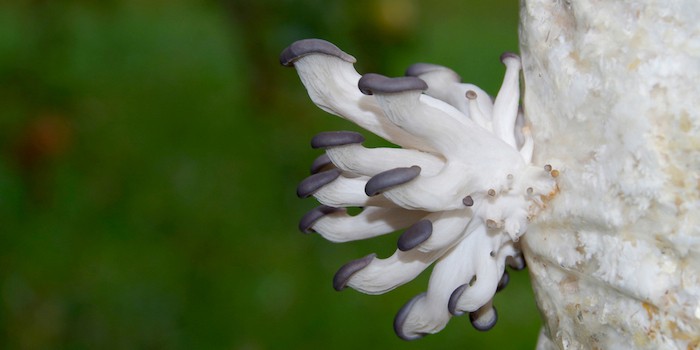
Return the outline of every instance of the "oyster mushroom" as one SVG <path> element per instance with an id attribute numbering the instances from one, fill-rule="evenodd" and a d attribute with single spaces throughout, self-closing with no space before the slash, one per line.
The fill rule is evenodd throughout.
<path id="1" fill-rule="evenodd" d="M 330 43 L 319 39 L 307 39 L 293 43 L 279 57 L 282 64 L 296 69 L 313 102 L 325 111 L 338 115 L 399 146 L 395 148 L 365 148 L 362 134 L 346 131 L 324 132 L 312 137 L 312 148 L 324 150 L 327 157 L 317 158 L 312 167 L 314 174 L 301 182 L 297 192 L 303 198 L 313 196 L 323 204 L 304 216 L 299 225 L 302 232 L 315 232 L 334 242 L 353 241 L 402 230 L 395 253 L 385 259 L 371 254 L 343 265 L 333 279 L 333 287 L 338 291 L 348 287 L 367 294 L 385 293 L 410 281 L 434 264 L 427 290 L 404 305 L 395 318 L 394 329 L 401 339 L 411 340 L 440 331 L 452 316 L 468 313 L 476 329 L 487 330 L 495 324 L 496 314 L 492 304 L 493 295 L 507 283 L 506 265 L 523 267 L 519 239 L 526 232 L 529 221 L 542 209 L 545 199 L 557 190 L 555 178 L 541 167 L 530 164 L 532 144 L 526 124 L 518 107 L 520 60 L 516 54 L 504 54 L 501 58 L 507 72 L 495 100 L 474 84 L 464 84 L 454 71 L 438 65 L 417 64 L 407 68 L 407 76 L 392 78 L 372 73 L 361 75 L 353 68 L 354 58 Z M 362 207 L 361 213 L 351 216 L 342 207 Z"/>

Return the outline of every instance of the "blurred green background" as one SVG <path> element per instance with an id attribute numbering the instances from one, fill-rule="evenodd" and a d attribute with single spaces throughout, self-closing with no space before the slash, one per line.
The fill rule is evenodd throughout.
<path id="1" fill-rule="evenodd" d="M 426 289 L 428 274 L 384 296 L 368 296 L 349 290 L 338 293 L 331 288 L 332 275 L 344 262 L 374 251 L 385 257 L 394 250 L 397 234 L 364 242 L 335 244 L 296 231 L 297 220 L 316 203 L 296 198 L 294 190 L 317 154 L 307 143 L 316 132 L 357 128 L 318 109 L 311 103 L 294 71 L 278 65 L 279 51 L 298 38 L 317 37 L 328 39 L 358 59 L 357 70 L 398 76 L 413 62 L 431 62 L 451 66 L 467 80 L 496 94 L 504 70 L 497 57 L 504 51 L 517 51 L 517 4 L 516 0 L 486 2 L 394 0 L 196 1 L 61 1 L 0 1 L 0 349 L 236 349 L 407 348 L 533 349 L 540 324 L 526 272 L 512 273 L 513 283 L 495 298 L 500 318 L 496 328 L 486 333 L 474 331 L 467 317 L 454 318 L 443 332 L 415 342 L 400 341 L 391 330 L 394 313 L 410 298 Z"/>

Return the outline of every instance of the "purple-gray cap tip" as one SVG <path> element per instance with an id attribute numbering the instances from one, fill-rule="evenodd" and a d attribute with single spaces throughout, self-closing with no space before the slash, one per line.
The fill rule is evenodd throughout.
<path id="1" fill-rule="evenodd" d="M 517 54 L 510 52 L 504 52 L 500 57 L 500 61 L 503 62 L 504 62 L 508 59 L 515 59 L 519 61 L 520 61 L 520 56 L 517 55 Z"/>
<path id="2" fill-rule="evenodd" d="M 293 43 L 283 50 L 280 56 L 280 64 L 287 67 L 293 67 L 295 61 L 304 56 L 311 54 L 323 54 L 333 56 L 354 64 L 357 60 L 352 56 L 346 53 L 330 42 L 320 39 L 303 39 Z"/>
<path id="3" fill-rule="evenodd" d="M 352 144 L 360 144 L 365 141 L 365 138 L 359 133 L 351 131 L 330 131 L 328 132 L 322 132 L 315 135 L 311 141 L 311 147 L 315 149 L 334 147 Z"/>
<path id="4" fill-rule="evenodd" d="M 408 91 L 424 91 L 428 89 L 428 85 L 422 80 L 416 77 L 404 77 L 390 78 L 379 74 L 369 73 L 362 76 L 358 83 L 358 87 L 363 94 L 370 95 L 377 93 L 398 93 Z"/>

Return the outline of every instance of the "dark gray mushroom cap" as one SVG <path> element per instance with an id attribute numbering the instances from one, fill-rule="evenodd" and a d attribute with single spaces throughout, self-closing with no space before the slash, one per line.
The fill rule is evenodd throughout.
<path id="1" fill-rule="evenodd" d="M 447 73 L 453 76 L 454 80 L 461 81 L 461 77 L 453 70 L 447 67 L 440 65 L 428 63 L 415 63 L 407 68 L 405 72 L 405 76 L 410 76 L 419 77 L 426 74 L 435 72 L 439 72 L 444 74 Z"/>
<path id="2" fill-rule="evenodd" d="M 404 333 L 403 328 L 409 314 L 414 304 L 423 297 L 427 294 L 425 292 L 416 296 L 406 303 L 397 313 L 394 320 L 394 330 L 397 335 L 402 339 L 408 341 L 416 340 L 422 338 L 427 334 L 421 334 L 410 336 Z"/>
<path id="3" fill-rule="evenodd" d="M 335 290 L 340 291 L 345 288 L 350 278 L 356 273 L 369 265 L 377 255 L 373 253 L 362 258 L 350 261 L 344 265 L 338 270 L 334 276 L 333 281 L 333 286 Z"/>
<path id="4" fill-rule="evenodd" d="M 522 270 L 526 268 L 526 261 L 524 257 L 522 253 L 516 256 L 510 256 L 506 258 L 506 264 L 511 268 L 514 270 L 518 271 Z"/>
<path id="5" fill-rule="evenodd" d="M 346 145 L 351 144 L 358 144 L 366 141 L 363 135 L 359 133 L 350 131 L 331 131 L 329 132 L 322 132 L 317 134 L 312 138 L 311 143 L 311 147 L 315 149 Z"/>
<path id="6" fill-rule="evenodd" d="M 509 277 L 509 273 L 505 270 L 504 270 L 500 280 L 499 281 L 497 287 L 496 292 L 499 292 L 505 288 L 508 284 L 510 279 Z"/>
<path id="7" fill-rule="evenodd" d="M 421 170 L 420 166 L 412 166 L 407 168 L 403 167 L 396 168 L 382 172 L 369 179 L 365 186 L 365 193 L 369 196 L 374 196 L 388 189 L 408 182 L 414 179 L 420 174 Z"/>
<path id="8" fill-rule="evenodd" d="M 436 71 L 452 70 L 448 68 L 440 65 L 428 63 L 415 63 L 408 67 L 405 72 L 405 76 L 410 76 L 417 77 L 424 74 Z"/>
<path id="9" fill-rule="evenodd" d="M 346 53 L 330 42 L 320 39 L 304 39 L 295 42 L 283 50 L 280 56 L 280 62 L 283 66 L 292 67 L 295 61 L 304 56 L 307 55 L 316 53 L 334 56 L 351 63 L 355 63 L 356 59 L 352 56 Z"/>
<path id="10" fill-rule="evenodd" d="M 457 316 L 464 314 L 464 312 L 457 310 L 458 301 L 465 290 L 469 287 L 469 283 L 465 283 L 454 290 L 451 295 L 448 302 L 448 310 L 452 315 Z"/>
<path id="11" fill-rule="evenodd" d="M 431 220 L 424 219 L 417 222 L 404 231 L 399 238 L 397 243 L 398 249 L 402 251 L 406 251 L 410 250 L 414 248 L 428 239 L 432 234 L 433 226 Z"/>
<path id="12" fill-rule="evenodd" d="M 501 62 L 505 62 L 506 59 L 515 59 L 519 61 L 520 59 L 520 58 L 517 54 L 510 52 L 504 52 L 500 57 Z"/>
<path id="13" fill-rule="evenodd" d="M 497 322 L 498 316 L 495 307 L 488 305 L 476 311 L 469 314 L 471 325 L 477 330 L 480 331 L 487 331 L 493 328 Z M 493 315 L 488 315 L 489 311 L 493 311 Z"/>
<path id="14" fill-rule="evenodd" d="M 344 211 L 344 209 L 322 205 L 313 209 L 305 214 L 301 219 L 299 223 L 299 230 L 303 233 L 313 233 L 312 227 L 314 223 L 324 216 L 333 213 L 340 211 Z"/>
<path id="15" fill-rule="evenodd" d="M 306 198 L 313 194 L 319 189 L 324 186 L 336 179 L 340 175 L 342 171 L 338 169 L 333 169 L 327 171 L 321 172 L 310 176 L 306 178 L 298 185 L 297 189 L 297 193 L 298 197 L 302 198 Z"/>
<path id="16" fill-rule="evenodd" d="M 396 93 L 408 91 L 424 91 L 428 89 L 428 85 L 421 79 L 414 77 L 404 77 L 390 78 L 379 74 L 369 73 L 362 76 L 358 83 L 358 86 L 361 92 L 366 95 L 371 95 L 375 93 Z"/>
<path id="17" fill-rule="evenodd" d="M 318 173 L 323 170 L 333 166 L 333 164 L 328 155 L 328 154 L 324 153 L 320 155 L 312 162 L 312 164 L 310 168 L 310 174 L 314 174 Z"/>

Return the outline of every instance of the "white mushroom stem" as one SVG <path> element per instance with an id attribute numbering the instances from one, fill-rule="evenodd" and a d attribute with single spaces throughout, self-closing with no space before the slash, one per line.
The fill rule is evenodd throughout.
<path id="1" fill-rule="evenodd" d="M 430 96 L 445 102 L 462 112 L 467 118 L 475 119 L 470 108 L 465 100 L 465 96 L 468 91 L 474 91 L 478 98 L 481 110 L 480 111 L 484 117 L 491 118 L 493 103 L 490 96 L 484 91 L 476 85 L 465 83 L 461 83 L 461 77 L 455 72 L 449 68 L 433 64 L 419 63 L 409 67 L 406 73 L 409 76 L 414 76 L 419 78 L 427 83 L 428 89 L 424 92 Z M 490 126 L 487 130 L 491 131 Z"/>
<path id="2" fill-rule="evenodd" d="M 347 285 L 358 291 L 368 294 L 383 294 L 414 279 L 444 253 L 443 251 L 422 252 L 414 249 L 406 252 L 398 250 L 391 256 L 385 259 L 374 258 L 369 265 L 357 272 L 348 280 Z"/>
<path id="3" fill-rule="evenodd" d="M 333 207 L 358 207 L 373 206 L 392 207 L 395 205 L 385 198 L 380 196 L 370 197 L 364 193 L 364 187 L 369 178 L 365 177 L 348 177 L 344 175 L 340 175 L 339 177 L 316 191 L 313 195 L 319 202 L 325 205 Z"/>
<path id="4" fill-rule="evenodd" d="M 467 235 L 474 229 L 471 224 L 472 220 L 468 220 L 472 217 L 471 209 L 465 208 L 455 210 L 432 213 L 424 218 L 432 221 L 433 227 L 433 233 L 430 238 L 415 248 L 424 252 L 439 250 L 450 247 Z"/>
<path id="5" fill-rule="evenodd" d="M 467 284 L 460 291 L 459 295 L 451 294 L 450 305 L 454 312 L 472 312 L 477 310 L 490 300 L 494 295 L 502 274 L 505 263 L 504 262 L 505 257 L 490 254 L 495 251 L 491 250 L 489 245 L 482 245 L 480 250 L 472 252 L 469 264 L 475 267 L 473 281 L 470 279 L 463 283 Z M 487 232 L 482 229 L 472 233 L 482 242 L 488 242 Z"/>
<path id="6" fill-rule="evenodd" d="M 432 211 L 453 210 L 465 207 L 462 201 L 466 193 L 470 193 L 474 189 L 469 182 L 470 178 L 463 175 L 468 174 L 470 170 L 464 164 L 456 162 L 449 162 L 439 173 L 433 176 L 421 176 L 405 184 L 395 187 L 384 192 L 383 195 L 394 203 L 407 209 L 412 209 Z"/>
<path id="7" fill-rule="evenodd" d="M 517 117 L 518 105 L 520 96 L 519 77 L 521 65 L 520 59 L 517 55 L 511 54 L 503 54 L 502 61 L 506 68 L 505 76 L 501 87 L 495 99 L 493 109 L 493 130 L 496 135 L 513 148 L 517 148 L 514 131 L 515 122 Z"/>
<path id="8" fill-rule="evenodd" d="M 359 126 L 403 147 L 427 150 L 431 149 L 418 139 L 412 137 L 399 128 L 388 122 L 372 97 L 364 96 L 357 88 L 357 84 L 361 76 L 355 70 L 352 63 L 332 55 L 320 53 L 311 53 L 300 57 L 294 61 L 294 66 L 312 101 L 322 109 L 335 115 L 348 119 Z"/>
<path id="9" fill-rule="evenodd" d="M 492 107 L 490 97 L 484 92 L 473 89 L 469 89 L 464 93 L 464 98 L 467 102 L 470 117 L 479 125 L 488 131 L 492 131 L 493 127 L 491 118 L 492 114 Z"/>
<path id="10" fill-rule="evenodd" d="M 361 175 L 369 176 L 373 176 L 381 172 L 398 167 L 408 167 L 416 165 L 422 168 L 422 174 L 429 176 L 437 174 L 444 167 L 444 161 L 438 157 L 429 153 L 419 151 L 410 149 L 386 148 L 367 148 L 357 144 L 328 148 L 326 152 L 331 160 L 337 167 L 346 171 Z"/>
<path id="11" fill-rule="evenodd" d="M 374 93 L 375 97 L 388 119 L 393 123 L 418 138 L 422 139 L 447 158 L 447 160 L 462 163 L 465 171 L 462 176 L 453 180 L 468 182 L 470 186 L 464 189 L 468 191 L 474 191 L 485 188 L 503 187 L 503 180 L 508 173 L 515 173 L 526 164 L 516 149 L 507 145 L 503 141 L 487 132 L 470 120 L 459 122 L 442 109 L 435 108 L 434 104 L 424 103 L 432 98 L 428 96 L 421 96 L 420 91 L 413 90 L 394 93 Z M 501 173 L 503 178 L 498 178 Z"/>
<path id="12" fill-rule="evenodd" d="M 471 234 L 464 239 L 437 262 L 432 272 L 427 293 L 405 306 L 399 313 L 403 322 L 394 326 L 400 328 L 396 331 L 409 339 L 438 332 L 443 329 L 451 317 L 447 305 L 452 291 L 461 285 L 468 282 L 475 272 L 473 265 L 464 262 L 464 257 L 474 254 L 487 245 L 485 241 L 478 239 L 479 235 Z"/>
<path id="13" fill-rule="evenodd" d="M 393 232 L 399 229 L 407 227 L 426 216 L 426 212 L 415 211 L 411 211 L 400 208 L 367 207 L 358 214 L 353 216 L 348 215 L 346 211 L 340 211 L 323 216 L 313 224 L 312 229 L 326 239 L 333 242 L 343 242 L 366 239 Z"/>

